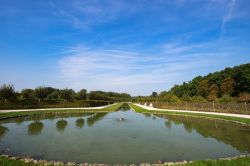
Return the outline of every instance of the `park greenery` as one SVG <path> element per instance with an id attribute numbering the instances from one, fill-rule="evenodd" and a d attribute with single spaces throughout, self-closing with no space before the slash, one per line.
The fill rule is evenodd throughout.
<path id="1" fill-rule="evenodd" d="M 246 63 L 232 68 L 225 68 L 224 70 L 212 73 L 205 76 L 198 76 L 191 80 L 180 85 L 174 85 L 170 90 L 159 92 L 161 93 L 154 92 L 149 96 L 139 96 L 131 97 L 131 95 L 127 93 L 123 93 L 99 91 L 92 91 L 88 92 L 86 89 L 82 89 L 76 92 L 72 89 L 64 88 L 66 89 L 59 89 L 51 87 L 41 86 L 34 89 L 24 89 L 19 92 L 15 90 L 14 85 L 6 84 L 0 86 L 0 109 L 27 108 L 63 107 L 78 107 L 99 106 L 113 103 L 123 101 L 146 102 L 156 102 L 156 101 L 173 103 L 184 102 L 200 102 L 198 103 L 207 102 L 230 103 L 244 102 L 246 103 L 250 101 L 250 63 Z"/>
<path id="2" fill-rule="evenodd" d="M 225 160 L 204 160 L 187 163 L 185 165 L 195 166 L 218 165 L 248 165 L 250 162 L 249 157 L 237 157 L 235 158 L 229 158 Z M 49 165 L 43 161 L 34 163 L 32 159 L 27 164 L 26 159 L 19 159 L 11 157 L 9 158 L 1 155 L 0 160 L 0 165 L 14 165 L 12 166 L 19 165 Z M 76 111 L 77 112 L 84 112 L 87 110 L 46 110 L 48 111 L 34 112 L 19 112 L 3 113 L 4 117 L 9 119 L 10 117 L 23 116 L 42 113 L 49 113 L 48 116 L 52 113 L 67 113 L 67 115 L 70 111 L 72 113 Z M 27 126 L 28 128 L 28 134 L 32 135 L 36 135 L 40 133 L 43 126 L 43 124 L 36 117 L 34 122 Z M 184 123 L 184 124 L 186 128 L 191 130 L 191 129 L 203 131 L 202 128 L 208 127 L 206 126 L 208 125 L 197 122 L 197 124 L 190 126 L 189 121 L 188 121 Z M 91 126 L 92 125 L 99 119 L 106 115 L 106 113 L 104 112 L 99 114 L 95 114 L 89 118 L 88 118 L 86 123 Z M 113 105 L 112 105 L 107 108 L 100 110 L 100 112 L 105 111 L 114 111 L 121 107 L 122 106 L 127 106 L 122 103 L 118 103 Z M 67 121 L 64 120 L 64 119 L 60 119 L 62 120 L 57 121 L 56 126 L 58 131 L 63 131 L 67 125 Z M 149 111 L 130 103 L 129 105 L 136 111 L 139 112 L 144 113 L 148 113 L 150 112 Z M 186 115 L 181 115 L 183 116 L 174 116 L 169 118 L 175 118 L 172 120 L 176 121 L 180 120 L 181 122 L 181 118 Z M 161 117 L 167 115 L 165 112 L 156 112 L 156 114 L 154 115 Z M 78 127 L 83 125 L 84 121 L 83 122 L 80 118 L 78 123 L 78 119 L 76 123 Z M 238 147 L 243 149 L 245 148 L 245 144 L 236 144 L 234 145 Z M 218 137 L 218 138 L 224 140 L 223 136 L 222 138 L 219 131 L 216 133 L 219 134 L 215 136 Z M 202 117 L 202 115 L 196 115 L 194 114 L 190 116 L 198 117 Z M 223 127 L 218 129 L 216 130 L 224 130 L 225 128 Z M 222 118 L 223 120 L 223 117 L 210 117 L 213 118 Z M 60 114 L 51 114 L 54 115 L 60 116 Z M 99 111 L 97 110 L 90 110 L 90 112 L 93 111 Z M 178 166 L 178 163 L 174 164 Z M 183 163 L 179 164 L 183 166 Z M 151 112 L 149 113 L 154 113 L 155 112 Z M 232 119 L 230 120 L 234 120 L 236 119 Z M 163 164 L 161 165 L 165 165 L 167 164 Z M 246 124 L 249 124 L 249 120 L 248 123 Z M 237 137 L 234 138 L 237 139 Z"/>
<path id="3" fill-rule="evenodd" d="M 132 103 L 130 103 L 129 106 L 135 111 L 139 113 L 143 113 L 148 114 L 146 113 L 155 114 L 172 115 L 185 116 L 196 117 L 200 118 L 217 119 L 228 121 L 235 123 L 237 123 L 245 125 L 250 125 L 250 119 L 245 118 L 235 117 L 221 115 L 205 114 L 189 112 L 185 112 L 171 111 L 164 111 L 156 110 L 158 111 L 152 110 L 148 110 L 138 106 Z"/>
<path id="4" fill-rule="evenodd" d="M 34 89 L 24 89 L 20 92 L 16 91 L 13 85 L 7 85 L 5 84 L 0 87 L 0 109 L 26 108 L 42 108 L 49 107 L 47 108 L 54 107 L 89 107 L 105 105 L 121 101 L 129 101 L 131 97 L 129 94 L 125 93 L 108 92 L 100 91 L 93 91 L 87 92 L 87 90 L 83 89 L 77 92 L 72 89 L 60 89 L 49 87 L 42 86 Z"/>
<path id="5" fill-rule="evenodd" d="M 168 91 L 163 91 L 158 94 L 157 92 L 152 92 L 152 95 L 148 96 L 139 96 L 133 100 L 138 101 L 160 101 L 173 102 L 171 103 L 183 101 L 188 102 L 209 102 L 213 101 L 221 103 L 236 102 L 250 102 L 250 63 L 246 63 L 248 64 L 244 64 L 230 68 L 225 68 L 224 70 L 212 73 L 205 76 L 198 76 L 188 82 L 184 82 L 180 85 L 175 85 Z"/>
<path id="6" fill-rule="evenodd" d="M 231 103 L 244 102 L 246 103 L 250 101 L 250 63 L 231 68 L 227 68 L 221 71 L 209 74 L 205 76 L 198 76 L 188 82 L 184 82 L 183 84 L 173 86 L 170 90 L 161 92 L 160 93 L 154 92 L 149 96 L 141 96 L 131 97 L 130 94 L 124 93 L 97 91 L 92 91 L 88 92 L 86 89 L 82 89 L 76 92 L 72 89 L 59 89 L 51 87 L 41 86 L 34 89 L 24 89 L 19 92 L 15 90 L 14 85 L 6 84 L 0 86 L 0 109 L 29 108 L 62 107 L 76 107 L 97 106 L 116 103 L 103 109 L 79 110 L 81 109 L 69 110 L 65 109 L 61 110 L 45 110 L 37 111 L 15 112 L 1 113 L 0 120 L 7 120 L 16 117 L 26 117 L 30 115 L 44 114 L 45 115 L 55 115 L 59 116 L 63 114 L 81 113 L 86 112 L 92 113 L 101 112 L 92 116 L 85 121 L 79 118 L 76 122 L 76 126 L 80 128 L 86 123 L 89 127 L 108 113 L 106 112 L 112 112 L 125 105 L 120 101 L 149 102 L 167 102 L 171 103 L 188 102 L 206 102 Z M 249 125 L 250 125 L 249 119 L 217 115 L 212 115 L 192 113 L 171 112 L 146 110 L 130 102 L 129 106 L 136 111 L 144 114 L 153 113 L 157 116 L 163 117 L 167 115 L 171 115 L 170 119 L 182 121 L 182 118 L 188 116 L 192 118 L 201 118 L 218 119 Z M 208 160 L 196 161 L 185 164 L 190 166 L 213 165 L 249 165 L 250 161 L 249 156 L 226 160 Z M 8 157 L 0 156 L 0 165 L 45 165 L 42 163 L 26 163 L 22 160 L 14 160 Z M 28 125 L 28 135 L 37 135 L 43 129 L 43 125 L 38 119 L 32 123 Z M 188 121 L 184 123 L 186 129 L 195 130 L 202 132 L 208 125 L 200 123 L 193 125 Z M 67 121 L 61 119 L 56 124 L 57 130 L 62 132 L 67 125 Z M 227 127 L 222 128 L 217 128 L 216 138 L 222 141 L 228 141 L 219 133 Z M 246 145 L 237 143 L 237 137 L 235 137 L 233 146 L 245 151 Z M 6 132 L 7 128 L 1 127 L 3 132 Z M 167 122 L 166 126 L 170 126 Z M 213 134 L 212 132 L 207 134 Z"/>
<path id="7" fill-rule="evenodd" d="M 204 122 L 202 118 L 198 121 L 192 124 L 192 118 L 202 117 L 202 115 L 198 115 L 194 114 L 193 115 L 189 114 L 188 115 L 191 119 L 187 120 L 186 115 L 185 115 L 176 114 L 179 116 L 167 116 L 168 121 L 164 122 L 167 128 L 170 124 L 165 122 L 173 122 L 183 124 L 186 130 L 195 130 L 204 135 L 210 137 L 210 136 L 215 137 L 219 140 L 225 142 L 229 141 L 234 144 L 231 145 L 242 150 L 246 150 L 247 144 L 246 146 L 245 141 L 237 141 L 238 137 L 236 136 L 230 139 L 230 140 L 222 134 L 226 127 L 224 123 L 223 123 L 216 128 L 211 128 L 209 133 L 203 131 L 207 130 L 208 125 L 209 121 Z M 249 165 L 250 161 L 248 156 L 243 156 L 241 157 L 236 157 L 224 159 L 216 160 L 201 160 L 190 162 L 184 162 L 186 163 L 178 162 L 173 165 L 199 166 L 218 165 L 226 165 L 230 166 L 243 165 Z M 20 158 L 1 156 L 0 159 L 0 165 L 14 165 L 12 166 L 21 165 L 25 165 L 23 166 L 30 165 L 41 165 L 39 166 L 48 165 L 54 165 L 53 163 L 47 162 L 43 160 L 34 160 L 30 159 Z M 63 132 L 67 125 L 67 121 L 65 121 L 62 115 L 57 113 L 65 113 L 69 114 L 78 111 L 84 112 L 87 110 L 57 110 L 55 111 L 41 111 L 44 113 L 49 113 L 48 116 L 54 116 L 58 117 L 62 116 L 62 118 L 57 121 L 56 127 L 59 132 Z M 33 135 L 37 135 L 42 130 L 43 126 L 40 120 L 44 118 L 49 118 L 44 114 L 39 120 L 39 117 L 35 117 L 29 116 L 29 118 L 33 118 L 34 122 L 27 126 L 28 130 L 28 134 Z M 104 112 L 96 114 L 93 112 L 91 116 L 87 119 L 86 123 L 83 119 L 77 119 L 76 124 L 77 127 L 81 127 L 85 123 L 89 126 L 91 126 L 97 121 L 107 114 L 107 112 Z M 146 110 L 131 103 L 128 104 L 136 111 L 145 114 L 153 114 L 158 117 L 162 117 L 163 118 L 168 115 L 171 115 L 171 113 L 163 112 L 157 112 Z M 123 103 L 119 103 L 111 105 L 108 109 L 104 109 L 101 111 L 114 111 L 122 107 L 126 110 L 127 105 Z M 38 114 L 34 112 L 15 112 L 17 113 L 11 112 L 13 113 L 5 113 L 12 116 L 25 116 L 28 114 Z M 67 163 L 62 163 L 61 161 L 60 165 L 67 165 Z M 157 164 L 160 165 L 169 165 L 165 163 Z M 213 118 L 224 118 L 222 117 L 210 117 Z M 54 112 L 58 114 L 50 114 Z M 250 124 L 248 120 L 246 124 Z M 13 119 L 5 119 L 8 120 L 15 120 Z M 168 164 L 173 164 L 172 161 Z M 215 133 L 217 135 L 211 135 Z M 74 165 L 80 165 L 79 163 Z M 173 113 L 172 115 L 177 115 Z M 234 118 L 230 120 L 235 120 Z M 92 110 L 97 111 L 99 110 Z"/>
<path id="8" fill-rule="evenodd" d="M 34 100 L 34 99 L 39 101 L 52 100 L 62 100 L 67 101 L 82 100 L 86 100 L 88 99 L 93 100 L 97 100 L 114 101 L 125 100 L 130 97 L 130 95 L 125 93 L 108 92 L 100 91 L 90 91 L 88 94 L 86 89 L 83 89 L 77 92 L 76 92 L 72 89 L 57 89 L 57 88 L 41 86 L 34 89 L 24 89 L 20 92 L 15 91 L 15 89 L 13 85 L 7 85 L 5 84 L 1 86 L 0 91 L 0 98 L 3 100 Z"/>
<path id="9" fill-rule="evenodd" d="M 40 115 L 44 114 L 48 115 L 55 115 L 53 114 L 60 115 L 67 115 L 67 114 L 72 116 L 72 113 L 78 114 L 85 113 L 101 113 L 112 112 L 117 110 L 121 107 L 122 107 L 124 103 L 122 102 L 117 103 L 113 104 L 101 109 L 94 109 L 96 108 L 89 109 L 69 109 L 65 108 L 65 109 L 41 110 L 28 111 L 12 112 L 1 113 L 0 116 L 0 120 L 4 120 L 19 117 L 24 117 L 34 115 Z"/>

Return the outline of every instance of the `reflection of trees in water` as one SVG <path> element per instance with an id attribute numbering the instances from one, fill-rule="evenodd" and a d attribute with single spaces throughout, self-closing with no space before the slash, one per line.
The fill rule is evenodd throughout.
<path id="1" fill-rule="evenodd" d="M 18 117 L 14 119 L 15 124 L 19 125 L 22 124 L 25 120 L 25 118 L 23 117 Z"/>
<path id="2" fill-rule="evenodd" d="M 49 119 L 47 120 L 53 121 L 56 117 L 56 115 L 54 114 L 48 114 L 43 118 L 45 119 Z"/>
<path id="3" fill-rule="evenodd" d="M 92 126 L 98 121 L 103 119 L 108 113 L 97 113 L 93 115 L 88 118 L 87 117 L 87 122 L 88 126 Z"/>
<path id="4" fill-rule="evenodd" d="M 40 134 L 43 128 L 43 123 L 39 121 L 36 121 L 28 125 L 28 135 L 36 135 Z"/>
<path id="5" fill-rule="evenodd" d="M 186 116 L 182 119 L 184 119 L 186 123 L 184 125 L 185 130 L 189 133 L 191 133 L 193 129 L 192 120 L 193 119 L 189 119 L 189 116 Z"/>
<path id="6" fill-rule="evenodd" d="M 9 131 L 8 128 L 0 125 L 0 139 L 4 137 L 7 133 Z"/>
<path id="7" fill-rule="evenodd" d="M 3 120 L 2 119 L 0 123 L 2 124 L 7 123 L 14 123 L 18 125 L 26 121 L 35 121 L 48 120 L 46 119 L 53 120 L 59 118 L 74 117 L 78 118 L 79 117 L 88 117 L 94 114 L 95 113 L 78 112 L 59 112 L 59 113 L 54 112 L 52 113 L 47 113 L 36 115 L 27 115 L 19 117 L 13 118 Z"/>
<path id="8" fill-rule="evenodd" d="M 63 132 L 65 129 L 68 123 L 67 122 L 67 121 L 62 119 L 62 120 L 57 121 L 56 126 L 56 127 L 59 132 Z"/>
<path id="9" fill-rule="evenodd" d="M 165 126 L 169 129 L 171 129 L 172 125 L 172 123 L 170 121 L 166 120 L 165 122 Z"/>
<path id="10" fill-rule="evenodd" d="M 150 118 L 151 116 L 151 114 L 149 113 L 142 113 L 146 118 Z"/>
<path id="11" fill-rule="evenodd" d="M 165 118 L 177 125 L 183 125 L 186 131 L 189 132 L 195 131 L 200 134 L 204 137 L 207 138 L 209 137 L 230 145 L 242 152 L 250 152 L 250 127 L 237 124 L 230 122 L 220 120 L 210 119 L 191 117 L 185 116 L 165 115 L 156 115 L 159 117 Z"/>
<path id="12" fill-rule="evenodd" d="M 123 104 L 120 108 L 120 110 L 125 111 L 123 112 L 128 111 L 131 109 L 129 105 L 127 104 Z"/>
<path id="13" fill-rule="evenodd" d="M 77 119 L 76 122 L 76 127 L 81 128 L 84 126 L 84 119 L 80 118 L 81 119 Z"/>
<path id="14" fill-rule="evenodd" d="M 38 121 L 42 119 L 43 116 L 44 118 L 44 115 L 33 115 L 28 118 L 34 121 Z M 47 118 L 47 115 L 46 116 Z"/>

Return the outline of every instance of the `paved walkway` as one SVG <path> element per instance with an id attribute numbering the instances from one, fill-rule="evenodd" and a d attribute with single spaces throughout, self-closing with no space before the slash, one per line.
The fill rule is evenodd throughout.
<path id="1" fill-rule="evenodd" d="M 98 109 L 96 110 L 101 109 L 114 105 L 115 103 L 114 104 L 104 105 L 105 106 L 91 107 L 86 107 L 70 108 L 47 108 L 31 109 L 24 109 L 8 110 L 0 110 L 0 113 L 17 112 L 21 112 L 32 111 L 36 111 L 51 110 L 85 110 Z"/>
<path id="2" fill-rule="evenodd" d="M 242 114 L 238 114 L 224 113 L 210 112 L 198 111 L 194 111 L 180 110 L 176 110 L 162 109 L 151 107 L 143 105 L 138 104 L 134 104 L 136 105 L 147 110 L 159 111 L 174 112 L 192 113 L 203 114 L 218 115 L 224 116 L 237 117 L 250 119 L 250 115 Z"/>

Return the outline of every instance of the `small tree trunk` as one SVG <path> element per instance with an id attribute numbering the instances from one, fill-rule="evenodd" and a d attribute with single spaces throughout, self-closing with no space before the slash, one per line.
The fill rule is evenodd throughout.
<path id="1" fill-rule="evenodd" d="M 247 112 L 247 102 L 245 100 L 245 109 Z"/>
<path id="2" fill-rule="evenodd" d="M 185 102 L 185 105 L 187 111 L 187 102 Z"/>
<path id="3" fill-rule="evenodd" d="M 215 105 L 213 100 L 213 110 L 215 113 Z"/>

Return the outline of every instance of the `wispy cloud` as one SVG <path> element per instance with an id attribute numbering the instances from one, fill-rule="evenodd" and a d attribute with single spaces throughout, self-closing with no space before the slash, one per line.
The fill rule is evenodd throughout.
<path id="1" fill-rule="evenodd" d="M 224 18 L 223 18 L 221 26 L 221 35 L 223 35 L 226 31 L 226 24 L 231 20 L 234 8 L 236 4 L 236 0 L 231 0 L 229 4 L 228 5 L 228 11 Z"/>
<path id="2" fill-rule="evenodd" d="M 64 1 L 60 0 L 38 1 L 28 0 L 24 2 L 4 1 L 0 6 L 0 16 L 1 20 L 0 33 L 1 38 L 0 45 L 0 54 L 4 60 L 0 61 L 1 72 L 4 77 L 0 82 L 9 82 L 19 77 L 19 81 L 12 81 L 17 84 L 30 85 L 37 86 L 43 84 L 77 89 L 84 88 L 91 90 L 108 90 L 129 92 L 136 95 L 149 93 L 168 89 L 174 84 L 189 80 L 200 74 L 204 74 L 235 65 L 248 62 L 250 53 L 249 42 L 250 11 L 249 2 L 237 0 L 177 0 L 173 1 L 159 0 L 78 0 Z M 50 62 L 49 67 L 43 64 L 38 65 L 42 67 L 37 69 L 37 62 Z M 9 70 L 13 74 L 5 74 Z M 222 35 L 230 31 L 226 36 Z M 13 60 L 17 61 L 14 66 Z M 15 65 L 16 70 L 12 69 Z M 63 53 L 61 49 L 65 49 Z"/>
<path id="3" fill-rule="evenodd" d="M 56 13 L 68 22 L 69 22 L 76 28 L 87 30 L 92 26 L 107 22 L 113 20 L 114 20 L 121 16 L 125 16 L 131 14 L 136 9 L 136 5 L 131 5 L 127 2 L 122 0 L 114 1 L 106 0 L 102 1 L 96 0 L 83 0 L 85 1 L 78 0 L 74 0 L 61 3 L 63 2 L 57 1 L 52 1 L 48 2 L 48 5 L 54 9 Z"/>
<path id="4" fill-rule="evenodd" d="M 174 47 L 167 47 L 167 54 L 163 47 L 160 54 L 154 55 L 146 55 L 140 52 L 136 52 L 113 49 L 105 49 L 91 48 L 79 45 L 66 50 L 65 55 L 60 61 L 59 64 L 63 80 L 72 87 L 78 89 L 84 87 L 90 90 L 94 90 L 98 89 L 102 90 L 123 91 L 135 94 L 148 94 L 154 90 L 161 90 L 169 88 L 175 83 L 181 82 L 187 79 L 192 79 L 193 74 L 187 75 L 187 71 L 190 73 L 194 72 L 194 75 L 197 75 L 197 70 L 202 71 L 210 68 L 211 64 L 216 65 L 221 62 L 227 55 L 223 52 L 213 53 L 215 52 L 195 51 L 197 47 L 204 48 L 209 44 L 184 46 L 183 44 L 178 44 L 174 43 L 169 45 L 174 45 Z M 218 62 L 214 62 L 215 57 Z"/>
<path id="5" fill-rule="evenodd" d="M 189 44 L 187 45 L 186 43 L 186 45 L 179 41 L 175 41 L 177 42 L 167 43 L 163 45 L 164 53 L 168 55 L 176 55 L 186 53 L 184 54 L 189 54 L 195 52 L 199 51 L 198 50 L 210 47 L 214 44 L 210 42 L 205 43 L 201 43 L 197 44 L 198 43 L 193 44 Z"/>

